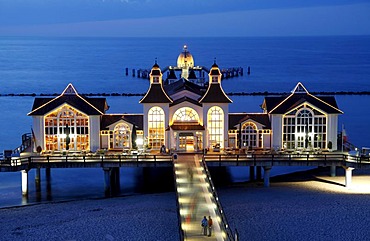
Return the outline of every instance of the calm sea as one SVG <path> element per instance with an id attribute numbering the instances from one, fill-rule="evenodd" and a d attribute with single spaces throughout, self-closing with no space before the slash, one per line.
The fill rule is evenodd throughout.
<path id="1" fill-rule="evenodd" d="M 185 43 L 194 58 L 195 65 L 210 67 L 215 59 L 220 68 L 236 67 L 251 68 L 251 75 L 224 80 L 223 85 L 226 92 L 290 92 L 299 80 L 311 91 L 370 91 L 370 36 L 360 36 L 336 37 L 327 37 L 220 38 L 34 38 L 4 37 L 0 38 L 0 94 L 61 93 L 68 83 L 72 83 L 80 93 L 146 93 L 149 81 L 132 77 L 132 69 L 151 68 L 156 58 L 161 68 L 176 64 L 177 58 Z M 33 97 L 8 97 L 0 96 L 0 106 L 2 111 L 0 117 L 0 150 L 13 149 L 20 144 L 22 133 L 30 132 L 31 118 L 26 115 L 32 109 Z M 53 200 L 99 196 L 103 196 L 103 170 L 77 170 L 68 170 L 68 176 L 65 170 L 52 170 Z M 350 141 L 358 146 L 370 146 L 370 130 L 367 125 L 370 121 L 370 116 L 366 111 L 370 103 L 370 96 L 336 96 L 339 107 L 346 113 L 339 118 L 340 126 L 344 124 Z M 20 173 L 0 173 L 0 206 L 16 205 L 22 203 L 20 195 Z M 138 104 L 139 97 L 107 97 L 110 107 L 109 113 L 141 113 L 143 108 Z M 231 96 L 234 102 L 230 107 L 230 112 L 260 112 L 259 106 L 263 100 L 263 96 Z M 122 178 L 123 193 L 141 192 L 145 182 L 141 179 L 145 170 L 131 169 L 120 170 L 126 178 Z M 231 172 L 232 179 L 238 181 L 246 180 L 246 176 L 242 175 L 238 172 Z M 33 186 L 31 187 L 30 202 L 37 201 Z M 129 75 L 125 76 L 125 68 L 130 68 Z"/>

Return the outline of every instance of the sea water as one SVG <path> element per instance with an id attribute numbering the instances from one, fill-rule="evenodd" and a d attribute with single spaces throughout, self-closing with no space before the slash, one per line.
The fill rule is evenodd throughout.
<path id="1" fill-rule="evenodd" d="M 370 36 L 355 36 L 339 37 L 326 37 L 222 38 L 36 38 L 4 37 L 0 38 L 0 94 L 1 119 L 0 150 L 13 149 L 21 144 L 21 134 L 30 132 L 32 121 L 26 114 L 31 111 L 34 97 L 9 96 L 9 94 L 60 94 L 69 83 L 73 83 L 79 93 L 145 93 L 149 85 L 148 80 L 132 77 L 132 69 L 150 69 L 156 59 L 161 68 L 176 64 L 177 57 L 185 43 L 194 58 L 195 65 L 203 66 L 209 68 L 215 60 L 220 68 L 244 67 L 244 76 L 223 80 L 222 85 L 226 93 L 245 92 L 290 92 L 300 80 L 310 92 L 331 91 L 370 91 Z M 80 198 L 99 197 L 103 196 L 103 171 L 99 169 L 52 169 L 52 191 L 51 200 L 60 200 Z M 351 142 L 358 146 L 370 146 L 370 129 L 366 126 L 370 121 L 370 116 L 367 112 L 370 96 L 366 95 L 336 95 L 338 106 L 345 113 L 339 117 L 339 129 L 344 126 Z M 0 206 L 8 206 L 22 204 L 19 173 L 0 173 Z M 143 174 L 146 170 L 135 168 L 121 168 L 122 193 L 129 194 L 143 191 Z M 107 101 L 110 108 L 108 113 L 142 113 L 142 107 L 138 102 L 141 97 L 108 96 Z M 230 112 L 261 112 L 260 106 L 264 96 L 230 96 L 233 102 L 230 106 Z M 48 201 L 48 197 L 43 191 L 41 197 L 37 197 L 34 186 L 30 184 L 30 197 L 28 202 Z M 233 171 L 229 174 L 234 181 L 247 181 L 247 170 Z M 285 171 L 272 168 L 275 175 Z M 249 65 L 251 69 L 251 75 L 246 75 L 246 70 Z M 34 171 L 30 171 L 30 180 L 34 179 Z M 129 76 L 125 75 L 125 68 L 129 68 Z"/>

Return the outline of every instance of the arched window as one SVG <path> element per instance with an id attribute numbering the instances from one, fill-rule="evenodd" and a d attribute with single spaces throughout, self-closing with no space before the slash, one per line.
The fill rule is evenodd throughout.
<path id="1" fill-rule="evenodd" d="M 130 148 L 130 129 L 128 125 L 123 123 L 120 123 L 115 126 L 113 135 L 114 141 L 114 148 Z"/>
<path id="2" fill-rule="evenodd" d="M 223 110 L 219 107 L 218 106 L 214 106 L 209 109 L 208 114 L 208 124 L 209 140 L 209 144 L 212 146 L 218 144 L 222 147 L 223 147 L 224 133 L 224 114 Z"/>
<path id="3" fill-rule="evenodd" d="M 197 112 L 193 109 L 189 107 L 182 107 L 175 112 L 173 116 L 173 121 L 176 122 L 194 122 L 199 123 L 199 116 Z"/>
<path id="4" fill-rule="evenodd" d="M 245 147 L 257 147 L 257 142 L 258 144 L 257 138 L 258 132 L 257 127 L 254 123 L 250 122 L 247 122 L 242 125 L 241 134 L 243 135 L 241 136 L 242 142 L 242 146 Z"/>
<path id="5" fill-rule="evenodd" d="M 159 107 L 153 107 L 149 110 L 148 115 L 148 144 L 151 148 L 156 149 L 160 149 L 161 146 L 164 145 L 165 129 L 165 115 L 163 109 Z"/>
<path id="6" fill-rule="evenodd" d="M 66 138 L 68 134 L 70 138 L 69 150 L 89 150 L 89 121 L 88 116 L 69 106 L 66 105 L 45 116 L 45 150 L 66 150 Z"/>
<path id="7" fill-rule="evenodd" d="M 288 149 L 301 148 L 326 148 L 326 116 L 320 111 L 305 104 L 300 108 L 292 111 L 284 116 L 283 121 L 283 147 Z"/>

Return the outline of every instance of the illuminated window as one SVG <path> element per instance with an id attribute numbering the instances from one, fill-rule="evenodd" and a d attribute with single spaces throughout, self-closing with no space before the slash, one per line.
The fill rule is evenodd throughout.
<path id="1" fill-rule="evenodd" d="M 218 77 L 216 76 L 212 76 L 212 83 L 218 83 Z"/>
<path id="2" fill-rule="evenodd" d="M 148 144 L 151 148 L 156 149 L 160 149 L 161 146 L 164 145 L 165 129 L 165 115 L 163 109 L 159 107 L 153 107 L 149 110 L 148 115 Z"/>
<path id="3" fill-rule="evenodd" d="M 199 123 L 199 116 L 197 112 L 193 109 L 189 107 L 182 107 L 175 112 L 173 116 L 173 121 L 176 122 L 194 122 Z"/>
<path id="4" fill-rule="evenodd" d="M 305 104 L 302 108 L 294 110 L 284 116 L 283 121 L 283 146 L 288 149 L 301 148 L 326 148 L 326 117 L 323 113 L 316 109 L 310 107 Z"/>
<path id="5" fill-rule="evenodd" d="M 120 123 L 115 126 L 113 134 L 114 148 L 130 148 L 130 129 L 128 125 L 123 123 Z"/>
<path id="6" fill-rule="evenodd" d="M 66 134 L 69 133 L 70 141 L 69 150 L 89 150 L 89 122 L 88 117 L 75 109 L 66 105 L 61 108 L 45 116 L 45 150 L 66 150 Z"/>
<path id="7" fill-rule="evenodd" d="M 242 137 L 241 135 L 242 142 L 242 146 L 245 147 L 257 147 L 257 138 L 258 132 L 257 128 L 255 124 L 251 122 L 246 122 L 248 123 L 243 124 L 241 131 Z"/>
<path id="8" fill-rule="evenodd" d="M 159 77 L 153 77 L 153 81 L 154 83 L 158 83 L 159 81 Z"/>
<path id="9" fill-rule="evenodd" d="M 223 110 L 219 107 L 218 106 L 214 106 L 209 109 L 208 114 L 208 122 L 209 142 L 212 147 L 216 144 L 220 144 L 222 148 L 223 147 L 224 133 L 224 114 Z"/>

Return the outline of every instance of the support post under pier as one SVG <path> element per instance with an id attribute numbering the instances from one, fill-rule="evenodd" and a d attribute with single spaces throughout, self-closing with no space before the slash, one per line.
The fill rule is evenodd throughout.
<path id="1" fill-rule="evenodd" d="M 111 175 L 111 168 L 103 168 L 104 174 L 104 188 L 105 196 L 107 197 L 111 196 L 111 183 L 110 179 Z"/>
<path id="2" fill-rule="evenodd" d="M 331 177 L 335 177 L 336 175 L 336 166 L 334 165 L 333 164 L 330 168 L 330 173 Z"/>
<path id="3" fill-rule="evenodd" d="M 352 183 L 352 170 L 355 168 L 349 167 L 343 166 L 343 167 L 345 170 L 345 187 L 350 188 Z"/>
<path id="4" fill-rule="evenodd" d="M 47 200 L 51 200 L 52 195 L 51 186 L 51 168 L 45 168 L 45 172 L 46 186 L 47 196 Z"/>
<path id="5" fill-rule="evenodd" d="M 270 185 L 270 172 L 272 168 L 271 166 L 265 166 L 263 167 L 264 169 L 264 185 L 265 187 L 269 187 Z"/>
<path id="6" fill-rule="evenodd" d="M 36 168 L 35 171 L 35 186 L 36 192 L 40 192 L 41 190 L 41 177 L 40 168 Z"/>
<path id="7" fill-rule="evenodd" d="M 111 173 L 111 182 L 112 194 L 114 195 L 119 194 L 120 190 L 120 168 L 118 167 L 113 167 Z"/>
<path id="8" fill-rule="evenodd" d="M 21 173 L 22 191 L 22 195 L 24 196 L 28 196 L 28 170 L 22 170 Z"/>
<path id="9" fill-rule="evenodd" d="M 256 178 L 257 180 L 261 180 L 262 178 L 262 167 L 261 166 L 257 166 L 256 169 L 257 175 L 256 173 Z"/>
<path id="10" fill-rule="evenodd" d="M 108 197 L 109 197 L 118 193 L 119 193 L 120 189 L 120 176 L 119 167 L 115 167 L 111 168 L 103 168 L 104 172 L 104 178 L 105 196 Z"/>
<path id="11" fill-rule="evenodd" d="M 250 181 L 254 181 L 255 179 L 255 166 L 250 166 L 249 179 Z"/>

